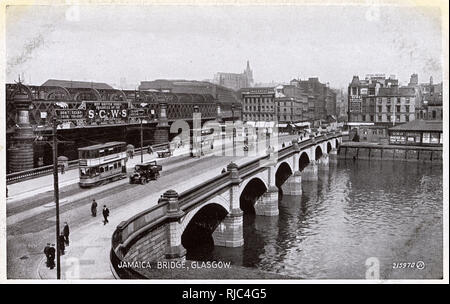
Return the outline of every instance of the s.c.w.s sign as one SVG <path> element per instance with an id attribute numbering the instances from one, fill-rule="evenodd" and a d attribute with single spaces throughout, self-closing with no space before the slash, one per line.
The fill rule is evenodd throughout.
<path id="1" fill-rule="evenodd" d="M 124 124 L 128 123 L 129 110 L 127 102 L 108 102 L 88 101 L 84 101 L 75 109 L 56 109 L 56 116 L 61 122 L 70 124 L 70 127 L 79 127 L 92 125 L 117 124 Z"/>
<path id="2" fill-rule="evenodd" d="M 88 120 L 97 120 L 104 121 L 122 119 L 126 120 L 128 112 L 128 103 L 108 102 L 86 102 L 86 112 Z"/>

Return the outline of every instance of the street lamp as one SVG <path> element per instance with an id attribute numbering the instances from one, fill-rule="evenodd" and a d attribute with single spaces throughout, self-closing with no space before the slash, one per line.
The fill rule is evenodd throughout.
<path id="1" fill-rule="evenodd" d="M 143 119 L 141 116 L 140 121 L 140 138 L 141 154 L 141 163 L 143 163 Z"/>
<path id="2" fill-rule="evenodd" d="M 235 123 L 234 110 L 235 108 L 234 103 L 232 103 L 231 108 L 232 113 L 233 129 L 232 140 L 233 152 L 233 156 L 236 156 L 236 150 L 235 141 L 236 131 L 234 123 Z"/>
<path id="3" fill-rule="evenodd" d="M 57 274 L 57 279 L 61 279 L 60 260 L 60 245 L 58 240 L 60 232 L 59 205 L 59 193 L 58 176 L 57 153 L 57 123 L 56 112 L 53 118 L 53 166 L 54 188 L 54 195 L 56 214 L 56 256 L 57 264 L 56 262 Z"/>

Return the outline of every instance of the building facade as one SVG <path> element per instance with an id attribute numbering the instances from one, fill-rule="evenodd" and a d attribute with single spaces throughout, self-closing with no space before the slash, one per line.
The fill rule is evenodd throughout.
<path id="1" fill-rule="evenodd" d="M 411 121 L 415 119 L 415 109 L 418 104 L 418 98 L 416 91 L 413 87 L 399 87 L 396 86 L 388 88 L 380 88 L 377 96 L 376 97 L 375 116 L 373 116 L 372 109 L 366 112 L 365 120 L 369 119 L 378 123 L 389 124 L 403 123 Z M 370 98 L 372 107 L 372 100 L 375 98 Z"/>
<path id="2" fill-rule="evenodd" d="M 277 107 L 275 101 L 275 88 L 244 88 L 240 90 L 242 98 L 242 117 L 243 121 L 275 121 L 277 118 Z"/>
<path id="3" fill-rule="evenodd" d="M 443 120 L 443 83 L 433 84 L 432 76 L 429 83 L 425 83 L 418 85 L 420 92 L 421 101 L 420 106 L 416 108 L 416 119 L 435 120 Z"/>
<path id="4" fill-rule="evenodd" d="M 336 92 L 334 91 L 326 84 L 321 83 L 317 77 L 313 77 L 306 80 L 295 79 L 291 80 L 290 84 L 297 87 L 301 89 L 303 93 L 307 96 L 308 104 L 308 109 L 306 119 L 312 121 L 327 120 L 328 115 L 336 116 Z"/>
<path id="5" fill-rule="evenodd" d="M 247 88 L 253 86 L 253 73 L 250 67 L 249 61 L 247 61 L 247 66 L 243 73 L 228 73 L 220 72 L 215 74 L 213 82 L 216 84 L 235 90 L 238 90 L 242 88 Z"/>
<path id="6" fill-rule="evenodd" d="M 277 118 L 279 122 L 284 123 L 293 123 L 308 120 L 307 114 L 308 112 L 308 100 L 307 95 L 303 93 L 301 89 L 295 86 L 291 85 L 280 85 L 275 88 L 275 101 L 277 109 Z"/>
<path id="7" fill-rule="evenodd" d="M 358 123 L 372 122 L 378 125 L 392 125 L 396 123 L 401 123 L 408 122 L 415 119 L 415 109 L 420 105 L 420 99 L 418 91 L 415 86 L 407 86 L 399 87 L 397 78 L 391 75 L 388 79 L 382 74 L 372 74 L 366 76 L 365 80 L 360 80 L 358 76 L 354 76 L 348 88 L 348 121 Z M 414 83 L 416 79 L 414 75 L 409 83 Z"/>

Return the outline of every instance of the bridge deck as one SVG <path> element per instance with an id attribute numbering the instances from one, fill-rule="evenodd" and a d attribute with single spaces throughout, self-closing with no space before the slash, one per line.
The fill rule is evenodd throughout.
<path id="1" fill-rule="evenodd" d="M 231 157 L 206 157 L 189 164 L 179 165 L 175 164 L 165 170 L 159 180 L 150 183 L 145 186 L 137 185 L 118 187 L 107 191 L 100 196 L 92 196 L 79 200 L 74 200 L 70 197 L 60 199 L 70 201 L 61 207 L 61 222 L 67 221 L 71 228 L 71 244 L 66 253 L 62 258 L 62 277 L 66 276 L 64 272 L 70 268 L 69 258 L 77 258 L 80 264 L 79 278 L 112 278 L 111 272 L 109 268 L 109 254 L 111 246 L 111 236 L 119 223 L 144 210 L 156 204 L 159 197 L 168 189 L 173 188 L 180 192 L 184 191 L 210 178 L 219 175 L 222 169 L 231 161 L 241 164 L 255 158 Z M 47 242 L 54 242 L 54 212 L 53 208 L 43 206 L 33 214 L 27 215 L 27 219 L 8 224 L 8 278 L 56 278 L 56 269 L 50 270 L 45 267 L 42 250 Z M 100 207 L 104 204 L 108 205 L 111 212 L 110 223 L 104 226 L 100 217 L 92 218 L 89 210 L 92 197 L 96 199 Z M 292 136 L 283 138 L 285 142 L 289 142 L 294 138 Z M 135 156 L 134 160 L 141 158 Z M 8 204 L 8 208 L 14 204 Z"/>

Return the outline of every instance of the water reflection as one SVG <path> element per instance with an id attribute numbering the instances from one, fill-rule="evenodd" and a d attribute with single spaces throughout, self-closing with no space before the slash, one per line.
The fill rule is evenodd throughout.
<path id="1" fill-rule="evenodd" d="M 298 278 L 316 279 L 321 278 L 365 278 L 366 267 L 365 260 L 370 257 L 378 257 L 381 267 L 380 272 L 381 278 L 439 278 L 442 274 L 442 167 L 416 163 L 380 161 L 341 162 L 337 164 L 330 164 L 329 170 L 319 170 L 319 180 L 312 182 L 303 181 L 302 186 L 303 194 L 297 197 L 285 196 L 280 199 L 279 205 L 280 215 L 275 217 L 244 215 L 244 235 L 245 245 L 241 248 L 229 248 L 217 247 L 201 259 L 229 260 L 234 264 L 276 272 Z M 392 262 L 411 262 L 422 260 L 428 265 L 425 270 L 392 270 Z"/>

